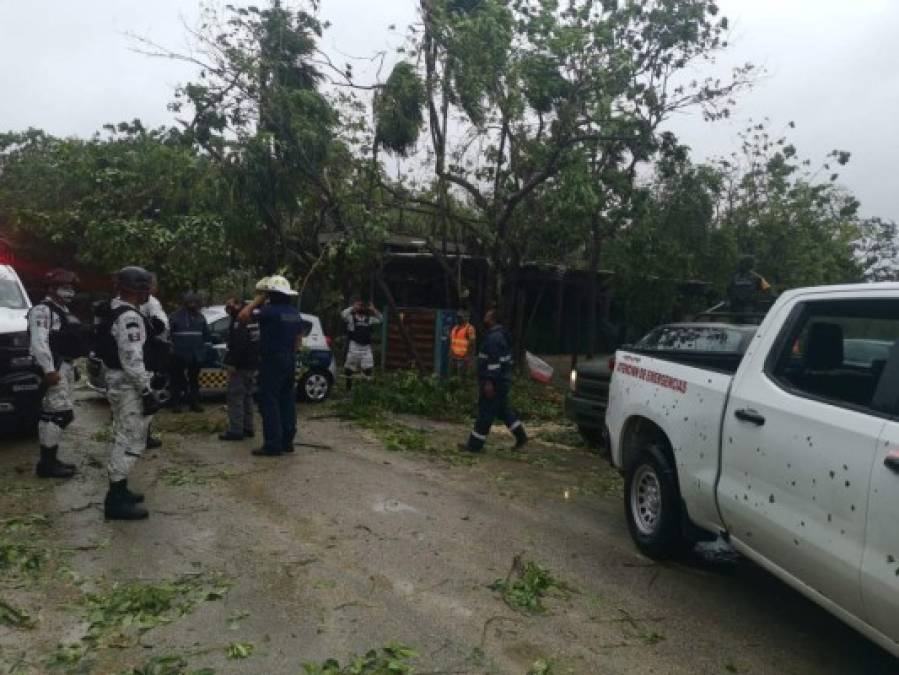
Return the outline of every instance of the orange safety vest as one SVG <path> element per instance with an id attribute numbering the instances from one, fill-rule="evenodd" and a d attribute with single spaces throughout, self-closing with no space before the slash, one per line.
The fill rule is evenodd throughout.
<path id="1" fill-rule="evenodd" d="M 466 358 L 469 354 L 469 346 L 470 340 L 474 340 L 475 336 L 474 326 L 468 324 L 464 324 L 459 326 L 454 327 L 451 332 L 451 350 L 454 357 L 461 358 Z"/>

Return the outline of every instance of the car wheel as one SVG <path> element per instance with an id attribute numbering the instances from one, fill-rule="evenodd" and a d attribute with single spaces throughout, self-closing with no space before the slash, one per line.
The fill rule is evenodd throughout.
<path id="1" fill-rule="evenodd" d="M 300 384 L 300 393 L 303 400 L 312 403 L 319 403 L 324 401 L 329 397 L 332 382 L 330 376 L 325 372 L 318 370 L 311 370 L 302 377 Z"/>
<path id="2" fill-rule="evenodd" d="M 675 469 L 660 446 L 654 444 L 646 447 L 628 467 L 625 474 L 625 490 L 624 499 L 629 531 L 638 548 L 646 555 L 654 559 L 670 558 L 682 550 L 684 542 L 681 526 L 682 518 L 679 491 Z"/>

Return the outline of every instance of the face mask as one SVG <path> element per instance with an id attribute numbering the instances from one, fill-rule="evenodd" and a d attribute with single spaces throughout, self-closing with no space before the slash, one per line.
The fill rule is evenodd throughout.
<path id="1" fill-rule="evenodd" d="M 70 287 L 64 287 L 56 289 L 56 296 L 61 300 L 66 303 L 71 302 L 74 298 L 76 294 L 74 289 Z"/>

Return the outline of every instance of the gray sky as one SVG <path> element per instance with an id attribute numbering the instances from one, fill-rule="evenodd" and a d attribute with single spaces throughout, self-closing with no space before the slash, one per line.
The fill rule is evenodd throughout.
<path id="1" fill-rule="evenodd" d="M 732 20 L 731 47 L 718 58 L 721 71 L 748 60 L 767 69 L 767 75 L 752 91 L 741 96 L 731 122 L 705 123 L 696 115 L 675 118 L 669 125 L 694 152 L 696 159 L 727 154 L 737 147 L 737 132 L 750 119 L 770 118 L 772 130 L 779 131 L 792 119 L 798 126 L 789 136 L 803 156 L 818 162 L 833 147 L 852 151 L 852 161 L 841 172 L 841 181 L 861 200 L 864 214 L 899 219 L 899 173 L 895 165 L 899 152 L 899 59 L 896 55 L 895 33 L 899 23 L 899 0 L 719 0 L 723 13 Z M 191 66 L 132 53 L 126 33 L 136 33 L 177 49 L 186 45 L 182 20 L 194 26 L 199 3 L 187 0 L 0 0 L 0 130 L 38 127 L 60 135 L 89 135 L 104 123 L 140 117 L 147 125 L 172 123 L 166 108 L 176 84 L 196 76 Z M 334 23 L 322 45 L 339 62 L 344 54 L 361 56 L 400 45 L 403 36 L 386 30 L 391 23 L 401 29 L 415 17 L 415 0 L 322 0 L 322 17 Z"/>

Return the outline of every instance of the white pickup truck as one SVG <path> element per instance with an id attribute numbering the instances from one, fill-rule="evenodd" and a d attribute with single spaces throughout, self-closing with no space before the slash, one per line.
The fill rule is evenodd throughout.
<path id="1" fill-rule="evenodd" d="M 746 338 L 745 330 L 725 325 L 693 334 L 685 324 L 653 342 L 653 347 L 620 350 L 616 355 L 606 418 L 612 461 L 625 475 L 625 504 L 629 529 L 637 546 L 650 557 L 667 557 L 702 536 L 724 536 L 740 552 L 770 571 L 895 655 L 899 656 L 899 283 L 806 288 L 781 295 L 743 350 L 735 346 Z M 679 345 L 698 339 L 704 341 L 705 361 L 694 345 L 680 351 Z"/>

